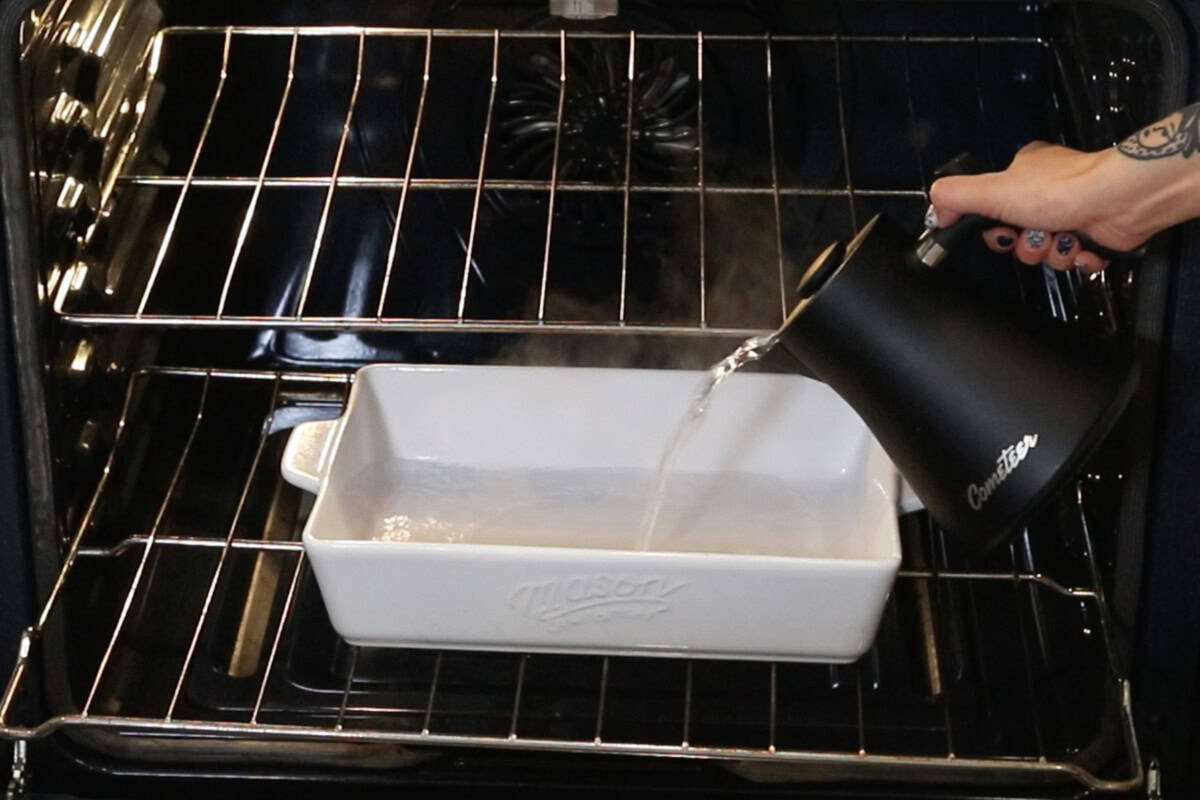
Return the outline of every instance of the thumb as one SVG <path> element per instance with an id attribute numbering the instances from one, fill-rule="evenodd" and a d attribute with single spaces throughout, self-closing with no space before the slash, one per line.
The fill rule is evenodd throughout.
<path id="1" fill-rule="evenodd" d="M 948 176 L 935 181 L 930 189 L 930 197 L 941 218 L 943 210 L 956 217 L 961 214 L 973 213 L 991 217 L 1002 218 L 1002 212 L 1006 205 L 1006 184 L 1003 173 L 987 173 L 976 175 Z"/>

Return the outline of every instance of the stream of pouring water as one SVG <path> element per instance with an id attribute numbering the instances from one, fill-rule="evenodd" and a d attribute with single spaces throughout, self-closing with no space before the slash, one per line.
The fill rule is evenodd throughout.
<path id="1" fill-rule="evenodd" d="M 676 460 L 684 445 L 698 429 L 711 403 L 711 399 L 718 386 L 730 375 L 746 364 L 761 359 L 777 342 L 780 334 L 776 331 L 769 334 L 746 339 L 734 351 L 711 367 L 683 418 L 666 442 L 653 482 L 653 490 L 648 497 L 640 528 L 637 550 L 650 550 L 661 510 L 667 484 Z"/>

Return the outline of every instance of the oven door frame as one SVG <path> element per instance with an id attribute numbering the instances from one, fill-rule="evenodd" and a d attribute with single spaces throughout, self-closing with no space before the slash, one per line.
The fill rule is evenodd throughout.
<path id="1" fill-rule="evenodd" d="M 1161 420 L 1153 429 L 1153 462 L 1147 500 L 1144 565 L 1141 553 L 1129 554 L 1114 593 L 1137 623 L 1130 637 L 1135 668 L 1135 712 L 1146 753 L 1161 760 L 1168 790 L 1200 786 L 1200 769 L 1189 756 L 1200 742 L 1200 580 L 1200 540 L 1178 534 L 1200 517 L 1200 493 L 1181 490 L 1200 479 L 1200 420 L 1193 411 L 1200 403 L 1200 317 L 1193 312 L 1200 297 L 1200 225 L 1190 224 L 1181 235 L 1180 262 L 1197 266 L 1156 276 L 1169 325 L 1162 338 L 1167 363 L 1159 395 Z M 16 29 L 36 0 L 7 0 L 0 7 L 0 105 L 0 209 L 3 216 L 3 249 L 0 253 L 0 318 L 12 323 L 0 326 L 0 520 L 0 572 L 0 663 L 12 664 L 22 629 L 34 619 L 34 599 L 53 583 L 60 562 L 43 377 L 45 354 L 41 345 L 57 324 L 36 299 L 35 224 L 30 202 L 20 93 L 16 70 Z M 289 792 L 345 777 L 344 773 L 316 772 L 303 776 L 283 770 L 206 771 L 196 764 L 177 771 L 166 765 L 128 764 L 102 757 L 62 735 L 36 745 L 33 769 L 63 778 L 67 787 L 93 781 L 97 771 L 108 776 L 102 792 L 119 791 L 131 779 L 162 778 L 164 790 L 178 791 L 179 778 L 209 777 L 196 785 L 228 792 L 229 777 L 291 777 Z M 1196 3 L 1161 4 L 1153 0 L 1107 0 L 1114 5 L 1158 13 L 1158 25 L 1182 24 L 1192 45 L 1190 100 L 1200 99 L 1200 9 Z M 520 785 L 530 777 L 519 771 L 507 772 L 494 754 L 472 755 L 455 763 L 463 767 L 475 761 Z M 449 773 L 401 778 L 400 783 L 451 785 L 462 768 Z M 647 777 L 647 789 L 663 778 Z M 710 787 L 723 794 L 732 787 Z"/>

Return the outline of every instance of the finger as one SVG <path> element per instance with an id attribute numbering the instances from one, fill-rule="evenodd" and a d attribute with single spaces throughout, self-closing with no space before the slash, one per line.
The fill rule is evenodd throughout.
<path id="1" fill-rule="evenodd" d="M 1109 265 L 1108 261 L 1099 257 L 1095 253 L 1088 251 L 1081 251 L 1076 253 L 1073 259 L 1073 266 L 1081 272 L 1085 274 L 1093 274 L 1103 270 Z"/>
<path id="2" fill-rule="evenodd" d="M 1051 240 L 1047 232 L 1031 228 L 1024 231 L 1018 238 L 1014 251 L 1018 260 L 1028 265 L 1035 265 L 1041 263 L 1047 256 L 1051 247 Z"/>
<path id="3" fill-rule="evenodd" d="M 973 212 L 988 217 L 1005 220 L 1011 224 L 1022 225 L 1036 224 L 1031 216 L 1036 212 L 1029 204 L 1028 187 L 1023 180 L 1015 177 L 1011 167 L 1003 171 L 966 175 L 953 175 L 940 178 L 931 185 L 929 193 L 931 203 L 936 208 L 943 227 L 949 223 L 946 214 L 952 209 L 959 213 Z M 1046 148 L 1056 146 L 1044 141 L 1033 141 L 1024 146 L 1016 156 L 1025 155 Z M 1023 209 L 1026 219 L 1014 219 L 1008 218 Z"/>
<path id="4" fill-rule="evenodd" d="M 1007 227 L 996 227 L 983 232 L 983 238 L 988 248 L 995 252 L 1004 253 L 1010 252 L 1016 245 L 1017 239 L 1017 233 L 1014 229 Z"/>
<path id="5" fill-rule="evenodd" d="M 1078 238 L 1069 233 L 1055 233 L 1050 236 L 1053 243 L 1046 259 L 1047 263 L 1055 269 L 1062 270 L 1070 269 L 1074 267 L 1075 256 L 1081 249 Z"/>
<path id="6" fill-rule="evenodd" d="M 953 213 L 955 220 L 961 212 L 969 211 L 992 217 L 1000 217 L 1000 205 L 997 201 L 998 196 L 1003 200 L 1003 193 L 997 191 L 1004 181 L 997 172 L 978 175 L 959 175 L 940 178 L 930 187 L 931 202 L 937 211 L 939 220 L 944 227 Z"/>
<path id="7" fill-rule="evenodd" d="M 960 213 L 936 206 L 932 204 L 927 207 L 924 219 L 924 224 L 927 229 L 945 228 L 952 225 L 960 219 L 962 215 Z"/>
<path id="8" fill-rule="evenodd" d="M 1042 149 L 1051 145 L 1051 143 L 1043 140 L 1034 140 L 1029 142 L 1019 149 L 1016 155 L 1027 154 Z"/>

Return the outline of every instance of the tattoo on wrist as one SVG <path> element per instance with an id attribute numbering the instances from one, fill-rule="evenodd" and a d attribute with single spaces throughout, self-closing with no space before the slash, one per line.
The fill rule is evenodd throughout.
<path id="1" fill-rule="evenodd" d="M 1190 157 L 1193 153 L 1200 152 L 1200 103 L 1194 103 L 1134 133 L 1118 145 L 1118 150 L 1128 157 L 1139 160 L 1150 160 L 1172 156 L 1178 153 L 1184 158 Z"/>

